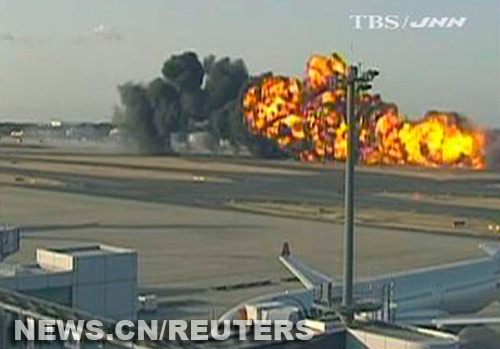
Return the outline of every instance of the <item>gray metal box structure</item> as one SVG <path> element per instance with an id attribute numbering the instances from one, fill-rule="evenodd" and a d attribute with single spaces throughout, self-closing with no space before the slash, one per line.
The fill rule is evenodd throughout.
<path id="1" fill-rule="evenodd" d="M 32 264 L 10 266 L 5 264 L 0 265 L 0 287 L 6 288 L 66 306 L 81 310 L 98 316 L 118 320 L 125 319 L 136 320 L 137 280 L 137 253 L 132 250 L 97 244 L 51 248 L 39 248 L 36 252 L 36 263 Z"/>

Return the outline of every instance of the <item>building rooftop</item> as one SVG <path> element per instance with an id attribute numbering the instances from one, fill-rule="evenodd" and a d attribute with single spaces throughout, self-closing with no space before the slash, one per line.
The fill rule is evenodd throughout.
<path id="1" fill-rule="evenodd" d="M 72 245 L 57 247 L 44 248 L 44 250 L 52 252 L 64 254 L 72 256 L 87 256 L 102 255 L 113 254 L 132 253 L 133 251 L 129 249 L 122 248 L 116 247 L 100 244 L 80 244 L 74 245 Z"/>
<path id="2" fill-rule="evenodd" d="M 44 269 L 36 263 L 22 264 L 10 264 L 2 263 L 0 266 L 0 278 L 7 277 L 21 276 L 32 275 L 43 275 L 54 274 L 58 272 L 57 270 L 48 270 Z M 64 272 L 63 270 L 59 272 Z"/>

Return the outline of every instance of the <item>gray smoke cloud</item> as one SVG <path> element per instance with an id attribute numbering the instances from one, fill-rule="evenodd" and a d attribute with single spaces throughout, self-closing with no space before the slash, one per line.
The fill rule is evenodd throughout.
<path id="1" fill-rule="evenodd" d="M 175 86 L 161 78 L 157 78 L 149 83 L 147 90 L 147 95 L 153 109 L 153 126 L 157 131 L 157 135 L 161 140 L 161 149 L 166 152 L 170 152 L 172 148 L 171 145 L 171 133 L 179 130 L 184 127 L 181 117 L 180 93 Z"/>
<path id="2" fill-rule="evenodd" d="M 218 60 L 213 56 L 209 56 L 204 61 L 204 67 L 207 75 L 204 88 L 205 94 L 205 113 L 208 117 L 210 122 L 210 131 L 216 140 L 223 139 L 228 140 L 234 148 L 238 149 L 241 144 L 245 144 L 248 139 L 247 134 L 247 130 L 243 122 L 243 96 L 246 89 L 249 78 L 248 72 L 244 62 L 240 59 L 232 61 L 228 58 L 223 58 Z"/>
<path id="3" fill-rule="evenodd" d="M 495 130 L 491 132 L 490 131 L 488 142 L 488 152 L 487 150 L 488 164 L 491 169 L 492 168 L 499 170 L 500 168 L 500 130 Z"/>
<path id="4" fill-rule="evenodd" d="M 155 112 L 148 96 L 146 88 L 141 85 L 130 82 L 118 87 L 122 107 L 116 108 L 113 118 L 113 123 L 120 129 L 124 136 L 127 144 L 134 145 L 136 150 L 142 153 L 158 153 L 162 151 L 162 141 L 156 128 L 154 122 L 154 116 Z"/>
<path id="5" fill-rule="evenodd" d="M 242 60 L 232 60 L 226 57 L 218 60 L 212 55 L 205 58 L 202 64 L 195 52 L 186 52 L 171 56 L 162 66 L 161 75 L 144 86 L 136 83 L 127 83 L 118 87 L 122 105 L 116 109 L 113 121 L 122 132 L 129 144 L 134 144 L 140 152 L 146 153 L 171 152 L 171 135 L 175 132 L 185 139 L 188 132 L 192 131 L 195 125 L 204 125 L 205 130 L 211 133 L 217 144 L 220 139 L 228 140 L 235 148 L 249 140 L 248 133 L 243 121 L 242 99 L 249 80 L 248 70 Z"/>

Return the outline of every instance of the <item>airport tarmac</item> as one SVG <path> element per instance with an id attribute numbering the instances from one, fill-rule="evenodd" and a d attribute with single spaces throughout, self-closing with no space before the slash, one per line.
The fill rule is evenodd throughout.
<path id="1" fill-rule="evenodd" d="M 277 257 L 283 241 L 290 241 L 293 251 L 307 263 L 326 274 L 339 277 L 341 269 L 341 224 L 294 216 L 281 217 L 273 212 L 251 212 L 235 208 L 234 203 L 270 202 L 277 204 L 339 206 L 343 199 L 343 174 L 341 165 L 303 164 L 287 162 L 205 157 L 140 157 L 136 156 L 74 153 L 57 149 L 3 146 L 0 150 L 0 214 L 2 222 L 24 227 L 21 253 L 9 258 L 8 263 L 33 259 L 35 247 L 74 241 L 94 241 L 136 249 L 139 254 L 139 279 L 141 291 L 158 294 L 161 302 L 159 317 L 174 318 L 205 318 L 221 314 L 223 310 L 249 297 L 301 286 L 285 280 L 290 275 L 278 264 Z M 496 208 L 493 199 L 500 197 L 500 174 L 492 172 L 477 173 L 464 170 L 361 168 L 357 176 L 357 203 L 360 209 L 374 207 L 387 211 L 432 215 L 467 220 L 479 219 L 492 224 L 500 223 L 500 208 Z M 357 276 L 361 277 L 483 256 L 477 247 L 483 240 L 497 240 L 497 235 L 484 230 L 480 236 L 424 233 L 414 230 L 389 229 L 367 225 L 358 227 Z M 470 329 L 472 340 L 486 341 L 480 346 L 471 343 L 471 348 L 498 348 L 500 328 Z M 492 314 L 500 314 L 498 304 L 487 310 Z M 253 283 L 254 287 L 236 287 L 245 283 Z M 223 290 L 225 285 L 233 286 L 232 290 Z"/>

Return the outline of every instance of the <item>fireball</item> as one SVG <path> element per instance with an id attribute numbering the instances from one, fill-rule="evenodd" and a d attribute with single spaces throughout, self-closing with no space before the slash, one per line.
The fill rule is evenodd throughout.
<path id="1" fill-rule="evenodd" d="M 347 73 L 348 64 L 336 53 L 329 56 L 313 55 L 308 62 L 303 83 L 297 78 L 267 76 L 249 88 L 244 99 L 244 113 L 246 125 L 252 133 L 275 140 L 282 147 L 305 161 L 324 160 L 345 160 L 347 145 L 347 127 L 345 115 L 345 88 L 337 82 Z M 479 169 L 485 168 L 485 134 L 465 119 L 455 113 L 433 111 L 426 114 L 420 121 L 408 121 L 400 114 L 396 105 L 383 102 L 379 95 L 359 94 L 357 103 L 359 138 L 358 146 L 360 162 L 367 164 L 415 165 L 434 167 L 441 166 L 464 167 Z"/>

